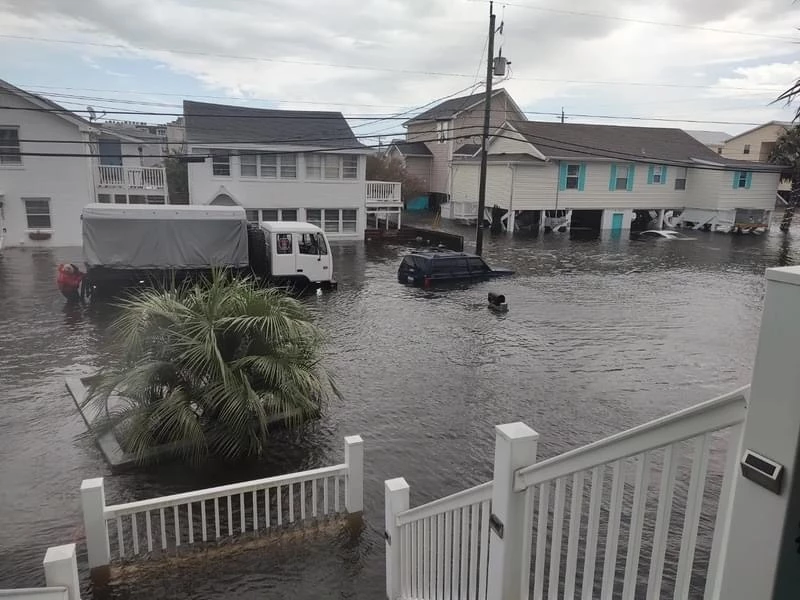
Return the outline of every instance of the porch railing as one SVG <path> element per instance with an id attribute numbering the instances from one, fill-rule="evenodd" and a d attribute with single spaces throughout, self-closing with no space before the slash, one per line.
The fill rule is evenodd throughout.
<path id="1" fill-rule="evenodd" d="M 115 505 L 106 505 L 102 478 L 83 480 L 81 492 L 90 568 L 107 565 L 113 559 L 123 559 L 146 553 L 174 551 L 180 547 L 250 532 L 259 532 L 328 517 L 341 512 L 354 513 L 363 509 L 363 442 L 359 436 L 345 437 L 345 462 L 338 465 L 156 498 Z"/>
<path id="2" fill-rule="evenodd" d="M 166 186 L 165 170 L 160 167 L 133 167 L 121 166 L 99 165 L 97 169 L 97 187 L 150 190 L 164 190 Z"/>
<path id="3" fill-rule="evenodd" d="M 365 195 L 367 204 L 382 204 L 391 203 L 395 204 L 402 203 L 401 188 L 402 184 L 398 182 L 386 182 L 366 181 Z"/>
<path id="4" fill-rule="evenodd" d="M 689 597 L 699 535 L 711 551 L 706 577 L 706 597 L 714 597 L 720 554 L 720 524 L 725 522 L 746 411 L 748 388 L 744 388 L 544 461 L 536 462 L 537 433 L 521 423 L 498 426 L 493 481 L 410 510 L 402 509 L 403 479 L 387 482 L 387 591 L 390 599 L 484 598 L 612 599 L 659 598 L 665 584 L 677 598 Z M 665 583 L 664 571 L 675 576 Z M 701 525 L 701 516 L 714 527 Z"/>

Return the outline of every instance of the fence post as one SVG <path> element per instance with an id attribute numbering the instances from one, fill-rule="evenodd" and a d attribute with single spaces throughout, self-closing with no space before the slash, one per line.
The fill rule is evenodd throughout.
<path id="1" fill-rule="evenodd" d="M 69 600 L 80 600 L 80 582 L 77 567 L 76 548 L 75 543 L 48 548 L 43 561 L 46 587 L 65 587 L 67 591 Z"/>
<path id="2" fill-rule="evenodd" d="M 401 596 L 401 579 L 403 575 L 401 571 L 401 547 L 399 529 L 396 524 L 397 515 L 409 509 L 409 485 L 403 477 L 385 481 L 385 512 L 386 592 L 388 600 L 395 600 Z"/>
<path id="3" fill-rule="evenodd" d="M 539 433 L 521 422 L 495 426 L 496 437 L 494 461 L 492 503 L 492 520 L 500 527 L 490 526 L 489 566 L 487 582 L 487 598 L 499 600 L 517 600 L 527 596 L 527 586 L 523 592 L 522 585 L 523 575 L 528 572 L 529 564 L 523 564 L 525 556 L 530 557 L 529 549 L 525 549 L 525 544 L 531 541 L 531 532 L 524 532 L 524 523 L 530 522 L 525 517 L 525 492 L 514 492 L 514 477 L 517 470 L 535 463 Z"/>
<path id="4" fill-rule="evenodd" d="M 345 506 L 348 513 L 356 513 L 363 510 L 363 481 L 364 451 L 363 438 L 359 435 L 345 437 L 345 463 L 347 466 L 347 480 Z"/>
<path id="5" fill-rule="evenodd" d="M 81 499 L 88 556 L 88 564 L 91 569 L 110 565 L 110 552 L 107 525 L 105 517 L 105 499 L 103 477 L 83 480 L 81 486 Z"/>
<path id="6" fill-rule="evenodd" d="M 708 600 L 748 600 L 756 598 L 800 598 L 800 579 L 797 575 L 800 558 L 797 553 L 800 515 L 800 368 L 798 307 L 800 303 L 800 267 L 767 269 L 766 292 L 746 418 L 741 441 L 742 453 L 735 462 L 740 462 L 745 450 L 750 450 L 780 465 L 783 470 L 783 486 L 776 493 L 743 476 L 740 466 L 735 464 L 732 498 L 720 499 L 720 505 L 727 500 L 729 513 L 714 537 L 720 536 L 719 569 L 709 575 L 711 593 Z M 762 469 L 773 471 L 765 464 Z"/>

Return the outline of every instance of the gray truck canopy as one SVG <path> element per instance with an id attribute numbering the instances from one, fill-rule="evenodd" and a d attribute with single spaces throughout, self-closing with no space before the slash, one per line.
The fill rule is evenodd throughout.
<path id="1" fill-rule="evenodd" d="M 240 207 L 216 206 L 134 205 L 89 204 L 83 209 L 82 220 L 84 258 L 88 266 L 102 266 L 120 269 L 191 269 L 217 266 L 232 267 L 245 267 L 249 265 L 248 256 L 247 221 L 244 209 Z"/>

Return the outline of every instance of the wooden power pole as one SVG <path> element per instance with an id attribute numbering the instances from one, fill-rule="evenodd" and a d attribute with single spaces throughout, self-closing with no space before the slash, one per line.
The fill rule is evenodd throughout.
<path id="1" fill-rule="evenodd" d="M 485 100 L 483 132 L 482 136 L 478 207 L 478 213 L 475 250 L 478 255 L 482 255 L 483 237 L 483 219 L 485 210 L 487 169 L 487 149 L 490 125 L 494 56 L 495 16 L 493 12 L 493 3 L 490 2 L 489 36 L 488 41 L 487 68 Z"/>

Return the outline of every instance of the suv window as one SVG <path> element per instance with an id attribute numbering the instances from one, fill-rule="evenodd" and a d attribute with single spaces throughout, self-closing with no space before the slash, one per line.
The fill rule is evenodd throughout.
<path id="1" fill-rule="evenodd" d="M 405 257 L 402 264 L 404 268 L 414 269 L 415 265 L 413 257 L 409 256 Z"/>
<path id="2" fill-rule="evenodd" d="M 433 273 L 449 273 L 463 271 L 468 271 L 467 262 L 465 258 L 460 257 L 458 258 L 452 258 L 433 260 Z"/>
<path id="3" fill-rule="evenodd" d="M 489 266 L 479 257 L 471 257 L 467 259 L 471 271 L 480 273 L 485 272 L 489 272 L 490 270 Z"/>

